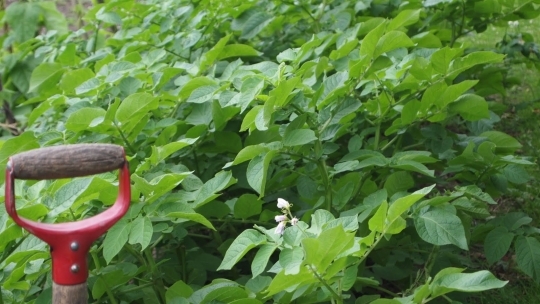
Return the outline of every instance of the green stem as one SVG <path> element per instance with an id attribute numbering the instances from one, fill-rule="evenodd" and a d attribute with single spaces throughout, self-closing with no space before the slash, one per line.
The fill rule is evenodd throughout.
<path id="1" fill-rule="evenodd" d="M 103 284 L 105 288 L 106 293 L 110 301 L 110 303 L 114 304 L 118 304 L 118 303 L 108 284 L 102 279 L 104 284 Z M 90 253 L 94 263 L 97 271 L 98 271 L 102 268 L 100 263 L 99 258 L 96 251 L 91 251 Z M 100 275 L 97 276 L 100 277 Z"/>
<path id="2" fill-rule="evenodd" d="M 381 148 L 381 151 L 383 151 L 387 149 L 389 147 L 399 138 L 401 137 L 398 135 L 396 135 L 393 139 L 389 141 L 386 145 Z"/>
<path id="3" fill-rule="evenodd" d="M 322 284 L 330 291 L 332 295 L 334 300 L 339 304 L 342 304 L 343 302 L 342 298 L 338 295 L 334 289 L 330 286 L 328 284 L 317 272 L 312 266 L 313 265 L 308 265 L 308 266 L 310 270 L 321 283 Z"/>
<path id="4" fill-rule="evenodd" d="M 30 234 L 26 234 L 12 247 L 7 251 L 5 251 L 0 259 L 0 264 L 4 262 L 4 260 L 12 254 L 21 244 L 29 235 Z"/>
<path id="5" fill-rule="evenodd" d="M 101 23 L 102 22 L 98 21 L 95 31 L 94 37 L 93 52 L 94 53 L 96 52 L 97 48 L 98 37 L 101 24 Z"/>
<path id="6" fill-rule="evenodd" d="M 136 150 L 132 147 L 128 140 L 120 128 L 117 124 L 116 122 L 113 122 L 114 125 L 117 129 L 122 139 L 128 148 L 132 153 L 132 154 L 136 154 Z"/>
<path id="7" fill-rule="evenodd" d="M 134 287 L 129 289 L 123 290 L 123 293 L 129 293 L 145 288 L 153 285 L 155 283 L 151 282 L 149 283 L 147 283 L 140 285 Z"/>
<path id="8" fill-rule="evenodd" d="M 152 278 L 154 282 L 154 290 L 159 299 L 160 299 L 160 303 L 166 303 L 165 291 L 165 287 L 162 279 L 161 276 L 158 272 L 158 268 L 156 264 L 150 248 L 145 248 L 144 253 L 152 274 Z"/>

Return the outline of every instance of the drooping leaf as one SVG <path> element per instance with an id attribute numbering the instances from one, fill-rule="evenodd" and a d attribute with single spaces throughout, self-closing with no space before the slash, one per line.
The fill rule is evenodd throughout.
<path id="1" fill-rule="evenodd" d="M 266 239 L 264 236 L 257 231 L 252 229 L 247 229 L 242 232 L 232 243 L 227 250 L 222 262 L 218 268 L 218 270 L 226 270 L 230 269 L 250 250 L 255 247 L 265 243 Z"/>

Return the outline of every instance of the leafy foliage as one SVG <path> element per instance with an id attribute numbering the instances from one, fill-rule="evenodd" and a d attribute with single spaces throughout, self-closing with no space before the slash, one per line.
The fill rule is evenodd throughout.
<path id="1" fill-rule="evenodd" d="M 458 40 L 467 33 L 483 31 L 489 25 L 540 15 L 536 1 L 395 1 L 383 4 L 377 1 L 211 1 L 148 1 L 108 0 L 87 10 L 84 27 L 69 33 L 60 14 L 50 2 L 15 3 L 6 8 L 4 21 L 10 27 L 4 38 L 1 65 L 6 126 L 0 148 L 0 160 L 3 167 L 10 155 L 37 147 L 84 142 L 108 142 L 126 146 L 132 173 L 132 204 L 127 215 L 91 248 L 89 288 L 94 302 L 173 303 L 258 303 L 271 302 L 400 303 L 425 303 L 450 292 L 465 293 L 504 287 L 506 283 L 485 270 L 463 272 L 478 265 L 463 252 L 483 244 L 488 262 L 494 264 L 514 249 L 520 270 L 539 280 L 538 234 L 527 215 L 518 212 L 491 218 L 490 208 L 507 191 L 530 180 L 523 167 L 533 163 L 517 154 L 522 145 L 511 136 L 492 128 L 499 118 L 496 105 L 486 101 L 496 83 L 492 69 L 505 59 L 500 53 L 470 50 Z M 115 201 L 116 177 L 110 173 L 75 180 L 16 181 L 18 210 L 24 217 L 49 222 L 74 221 L 100 212 Z M 4 303 L 43 302 L 50 296 L 50 261 L 44 245 L 15 225 L 0 207 L 0 279 Z M 293 206 L 281 207 L 284 218 L 275 229 L 276 198 L 287 198 Z"/>

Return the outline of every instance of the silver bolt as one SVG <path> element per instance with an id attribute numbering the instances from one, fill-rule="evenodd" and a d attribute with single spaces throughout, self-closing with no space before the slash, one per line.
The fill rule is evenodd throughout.
<path id="1" fill-rule="evenodd" d="M 71 250 L 76 251 L 79 249 L 79 244 L 76 242 L 72 242 L 70 245 Z"/>
<path id="2" fill-rule="evenodd" d="M 73 264 L 70 269 L 72 273 L 77 273 L 79 270 L 79 266 L 77 264 Z"/>

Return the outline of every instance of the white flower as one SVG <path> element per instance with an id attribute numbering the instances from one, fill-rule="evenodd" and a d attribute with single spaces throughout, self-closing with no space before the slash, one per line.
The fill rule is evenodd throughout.
<path id="1" fill-rule="evenodd" d="M 277 203 L 277 207 L 281 209 L 286 209 L 290 208 L 290 206 L 289 202 L 284 199 L 280 198 L 278 198 Z"/>
<path id="2" fill-rule="evenodd" d="M 287 220 L 288 219 L 286 215 L 279 215 L 275 216 L 276 223 L 277 222 L 282 222 Z"/>
<path id="3" fill-rule="evenodd" d="M 279 223 L 275 230 L 275 234 L 279 234 L 282 235 L 284 231 L 286 226 L 286 222 L 284 221 L 280 222 Z"/>
<path id="4" fill-rule="evenodd" d="M 293 226 L 297 224 L 299 220 L 295 217 L 294 216 L 291 220 L 291 225 L 293 225 Z"/>

